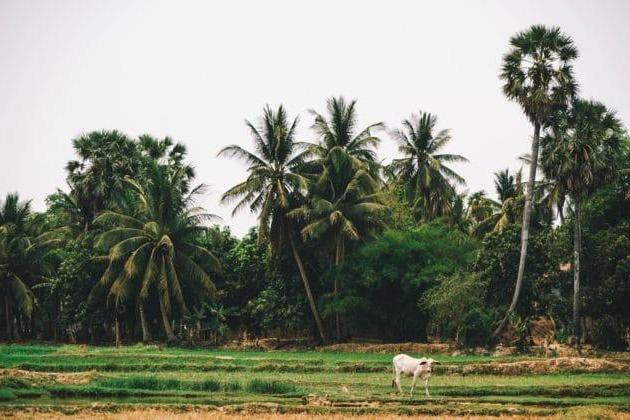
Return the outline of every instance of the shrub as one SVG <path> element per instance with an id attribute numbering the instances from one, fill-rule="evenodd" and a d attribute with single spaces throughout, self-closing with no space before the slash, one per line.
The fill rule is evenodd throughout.
<path id="1" fill-rule="evenodd" d="M 457 336 L 458 344 L 465 347 L 488 346 L 492 344 L 492 329 L 493 323 L 496 318 L 496 314 L 492 311 L 477 308 L 470 311 L 463 319 L 458 329 Z"/>
<path id="2" fill-rule="evenodd" d="M 8 401 L 16 399 L 17 397 L 11 390 L 4 388 L 2 389 L 0 389 L 0 401 Z"/>
<path id="3" fill-rule="evenodd" d="M 463 323 L 464 319 L 471 311 L 484 307 L 484 301 L 487 289 L 487 281 L 482 280 L 478 273 L 466 273 L 458 272 L 452 275 L 439 278 L 439 285 L 433 288 L 421 299 L 420 304 L 428 310 L 431 315 L 431 323 L 434 329 L 444 338 L 452 338 L 456 333 L 459 326 Z"/>

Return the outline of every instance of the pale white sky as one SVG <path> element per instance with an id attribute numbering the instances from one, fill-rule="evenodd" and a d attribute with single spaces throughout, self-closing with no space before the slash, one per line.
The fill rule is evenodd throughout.
<path id="1" fill-rule="evenodd" d="M 245 212 L 231 219 L 230 208 L 218 205 L 219 194 L 246 176 L 241 162 L 216 158 L 216 152 L 229 143 L 252 145 L 242 120 L 258 118 L 264 105 L 284 104 L 292 115 L 301 114 L 300 139 L 312 140 L 310 107 L 323 112 L 327 97 L 340 94 L 357 100 L 361 125 L 384 120 L 391 128 L 419 108 L 437 114 L 440 128 L 451 128 L 453 139 L 448 151 L 468 156 L 470 163 L 455 167 L 468 181 L 469 191 L 484 189 L 493 194 L 492 173 L 506 167 L 519 168 L 518 156 L 528 151 L 531 129 L 517 105 L 504 99 L 498 77 L 502 54 L 507 51 L 509 36 L 536 23 L 557 25 L 574 38 L 581 54 L 574 67 L 583 96 L 604 101 L 627 125 L 630 118 L 630 2 L 626 1 L 366 1 L 117 1 L 83 0 L 70 1 L 0 0 L 0 197 L 16 189 L 23 198 L 32 198 L 36 209 L 43 210 L 45 196 L 65 185 L 64 163 L 73 158 L 71 139 L 82 133 L 102 129 L 118 129 L 132 136 L 147 133 L 160 137 L 168 135 L 188 146 L 190 159 L 198 170 L 198 180 L 212 187 L 199 203 L 221 216 L 240 237 L 256 220 Z M 393 142 L 384 134 L 380 157 L 389 159 L 397 152 Z"/>

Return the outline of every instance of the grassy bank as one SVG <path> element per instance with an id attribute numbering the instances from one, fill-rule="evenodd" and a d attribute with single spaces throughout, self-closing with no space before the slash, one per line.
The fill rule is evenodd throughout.
<path id="1" fill-rule="evenodd" d="M 626 369 L 630 362 L 624 355 L 616 355 L 612 365 L 606 359 L 588 360 L 568 359 L 558 363 L 541 358 L 522 356 L 497 357 L 472 355 L 456 356 L 438 354 L 431 356 L 444 363 L 431 380 L 432 399 L 425 398 L 421 386 L 413 398 L 395 394 L 391 387 L 391 354 L 297 351 L 237 351 L 171 348 L 139 345 L 119 348 L 105 347 L 35 345 L 0 345 L 0 410 L 5 413 L 51 411 L 60 413 L 87 410 L 107 411 L 156 409 L 195 411 L 220 407 L 232 411 L 324 414 L 333 412 L 343 414 L 518 415 L 558 415 L 581 409 L 601 409 L 616 413 L 630 413 L 630 375 Z M 524 362 L 538 368 L 535 374 L 516 374 Z M 403 389 L 409 390 L 410 379 L 404 378 Z"/>

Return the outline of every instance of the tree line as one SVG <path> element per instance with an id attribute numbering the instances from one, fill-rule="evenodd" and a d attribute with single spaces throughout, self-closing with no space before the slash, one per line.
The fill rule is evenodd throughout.
<path id="1" fill-rule="evenodd" d="M 624 127 L 611 110 L 598 101 L 580 99 L 572 68 L 578 54 L 572 39 L 554 27 L 534 26 L 512 37 L 500 76 L 506 97 L 518 103 L 533 127 L 531 153 L 521 157 L 528 176 L 507 169 L 494 174 L 497 201 L 482 191 L 466 193 L 464 179 L 451 166 L 467 160 L 464 156 L 443 152 L 452 137 L 432 113 L 420 111 L 390 130 L 380 121 L 361 128 L 357 123 L 357 101 L 330 97 L 325 112 L 310 111 L 312 142 L 297 140 L 298 117 L 291 117 L 284 107 L 265 107 L 259 121 L 246 122 L 254 147 L 228 146 L 219 151 L 220 157 L 240 159 L 247 167 L 247 177 L 224 193 L 220 202 L 257 215 L 259 223 L 240 241 L 195 202 L 206 188 L 197 183 L 184 144 L 145 135 L 133 139 L 118 131 L 91 132 L 72 140 L 77 158 L 66 165 L 68 188 L 49 195 L 45 212 L 36 212 L 16 194 L 8 194 L 0 204 L 0 286 L 5 340 L 30 338 L 77 341 L 223 341 L 243 330 L 257 336 L 311 334 L 323 343 L 361 335 L 393 341 L 426 340 L 430 336 L 456 340 L 463 345 L 484 345 L 503 340 L 526 344 L 529 324 L 537 317 L 551 318 L 556 326 L 556 340 L 580 344 L 583 339 L 607 348 L 625 347 L 630 318 L 626 303 L 630 295 L 630 220 L 628 216 L 630 140 Z M 398 143 L 399 155 L 384 165 L 375 150 L 385 135 Z"/>

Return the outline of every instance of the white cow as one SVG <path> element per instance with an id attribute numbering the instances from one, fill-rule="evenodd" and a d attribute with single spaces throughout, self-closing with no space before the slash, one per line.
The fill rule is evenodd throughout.
<path id="1" fill-rule="evenodd" d="M 430 397 L 428 386 L 429 380 L 431 376 L 433 365 L 439 365 L 440 363 L 430 358 L 423 358 L 417 359 L 404 354 L 398 354 L 393 359 L 393 371 L 394 375 L 392 383 L 392 387 L 397 387 L 398 391 L 402 394 L 401 383 L 401 373 L 406 375 L 413 376 L 413 378 L 410 395 L 413 395 L 413 392 L 418 376 L 425 381 L 425 392 L 427 397 Z"/>

